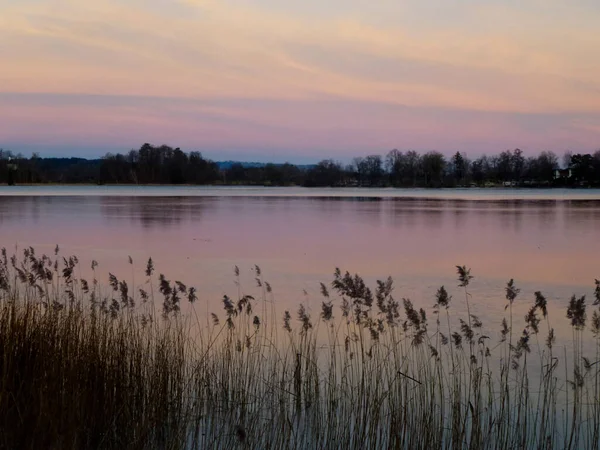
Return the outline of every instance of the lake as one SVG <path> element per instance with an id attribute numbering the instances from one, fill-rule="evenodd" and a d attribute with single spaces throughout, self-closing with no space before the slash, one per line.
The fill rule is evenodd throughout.
<path id="1" fill-rule="evenodd" d="M 600 190 L 453 189 L 449 190 L 166 187 L 115 187 L 97 186 L 75 187 L 0 187 L 0 245 L 10 251 L 32 245 L 39 253 L 51 253 L 57 243 L 63 256 L 76 254 L 82 263 L 80 276 L 91 278 L 90 262 L 97 259 L 101 276 L 105 281 L 109 271 L 139 286 L 147 258 L 152 257 L 159 273 L 197 287 L 200 299 L 216 309 L 223 294 L 237 295 L 233 267 L 240 266 L 242 291 L 253 294 L 257 289 L 252 268 L 258 264 L 273 288 L 273 297 L 278 309 L 294 309 L 303 301 L 316 312 L 320 305 L 319 282 L 330 283 L 335 267 L 361 274 L 372 283 L 391 274 L 395 281 L 397 298 L 410 297 L 417 306 L 431 307 L 437 287 L 444 284 L 453 296 L 456 309 L 464 310 L 464 293 L 457 286 L 455 265 L 468 265 L 475 277 L 470 288 L 474 312 L 495 330 L 505 311 L 504 284 L 512 277 L 522 291 L 514 306 L 521 317 L 532 302 L 535 290 L 547 294 L 560 336 L 571 337 L 564 315 L 571 294 L 587 295 L 591 304 L 595 278 L 600 278 Z M 134 259 L 134 270 L 128 265 L 128 255 Z"/>

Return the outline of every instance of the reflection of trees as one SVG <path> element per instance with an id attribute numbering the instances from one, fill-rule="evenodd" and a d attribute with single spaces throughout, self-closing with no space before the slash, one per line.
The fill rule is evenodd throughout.
<path id="1" fill-rule="evenodd" d="M 163 227 L 172 227 L 182 222 L 199 220 L 203 213 L 213 202 L 212 198 L 194 197 L 165 197 L 143 196 L 125 196 L 113 197 L 101 197 L 101 208 L 102 216 L 109 222 L 127 221 L 136 224 L 141 224 L 144 228 Z"/>
<path id="2" fill-rule="evenodd" d="M 386 200 L 379 197 L 368 197 L 324 197 L 307 199 L 310 206 L 316 206 L 321 215 L 325 215 L 327 220 L 331 220 L 341 224 L 354 222 L 361 223 L 367 223 L 371 225 L 381 226 L 385 212 Z"/>
<path id="3" fill-rule="evenodd" d="M 537 203 L 538 207 L 534 209 L 534 213 L 537 219 L 537 225 L 542 229 L 553 229 L 557 227 L 558 213 L 561 207 L 561 202 L 554 200 L 544 200 Z"/>
<path id="4" fill-rule="evenodd" d="M 39 216 L 39 197 L 8 197 L 0 196 L 0 223 L 15 221 L 37 220 Z"/>
<path id="5" fill-rule="evenodd" d="M 448 204 L 451 208 L 454 220 L 454 227 L 458 229 L 464 226 L 468 217 L 468 213 L 470 208 L 472 208 L 471 201 L 457 200 L 449 200 Z"/>
<path id="6" fill-rule="evenodd" d="M 174 226 L 183 221 L 189 221 L 198 220 L 209 205 L 214 203 L 214 199 L 199 197 L 160 197 L 138 196 L 22 196 L 0 196 L 0 222 L 49 223 L 52 217 L 59 217 L 63 221 L 77 221 L 84 217 L 89 220 L 97 221 L 103 218 L 110 222 L 128 222 L 145 228 Z"/>
<path id="7" fill-rule="evenodd" d="M 506 200 L 501 202 L 503 207 L 497 210 L 499 215 L 500 223 L 502 227 L 507 229 L 511 227 L 518 231 L 521 227 L 524 209 L 525 207 L 523 200 Z"/>
<path id="8" fill-rule="evenodd" d="M 236 214 L 265 215 L 263 216 L 289 214 L 291 221 L 303 215 L 311 219 L 330 221 L 337 224 L 360 222 L 380 223 L 383 212 L 383 204 L 387 202 L 380 197 L 341 197 L 337 196 L 309 197 L 278 197 L 262 196 L 260 197 L 235 197 L 219 199 L 219 206 L 234 210 Z"/>
<path id="9" fill-rule="evenodd" d="M 180 197 L 116 196 L 89 197 L 79 196 L 0 196 L 0 224 L 37 224 L 55 226 L 58 219 L 63 222 L 80 220 L 95 221 L 105 220 L 114 223 L 127 223 L 145 228 L 166 228 L 176 226 L 183 222 L 197 221 L 207 212 L 226 212 L 225 218 L 220 216 L 215 220 L 239 220 L 245 217 L 265 216 L 282 217 L 286 220 L 297 220 L 304 215 L 311 220 L 330 222 L 342 229 L 345 223 L 368 224 L 375 227 L 390 226 L 396 228 L 414 229 L 419 227 L 433 229 L 444 227 L 451 229 L 470 228 L 484 226 L 491 230 L 495 227 L 518 231 L 522 225 L 530 228 L 545 229 L 563 227 L 567 229 L 579 229 L 591 232 L 600 225 L 600 200 L 493 200 L 485 201 L 446 199 L 356 197 Z"/>
<path id="10" fill-rule="evenodd" d="M 0 223 L 4 222 L 19 221 L 30 223 L 35 223 L 52 213 L 61 215 L 67 214 L 74 209 L 80 210 L 89 206 L 91 201 L 87 198 L 74 196 L 62 196 L 58 197 L 48 196 L 0 196 Z"/>
<path id="11" fill-rule="evenodd" d="M 421 227 L 426 228 L 431 227 L 438 228 L 444 224 L 444 214 L 448 209 L 447 204 L 447 200 L 438 199 L 404 198 L 402 199 L 390 199 L 388 209 L 389 215 L 388 219 L 395 227 L 409 227 L 407 228 Z"/>
<path id="12" fill-rule="evenodd" d="M 397 199 L 389 200 L 386 210 L 389 216 L 390 223 L 395 226 L 412 228 L 416 226 L 433 227 L 437 228 L 444 225 L 456 228 L 462 227 L 469 221 L 478 221 L 483 218 L 487 221 L 498 221 L 502 227 L 508 227 L 517 229 L 521 226 L 524 215 L 537 216 L 539 225 L 549 226 L 556 225 L 556 217 L 559 202 L 552 200 L 502 200 L 480 201 L 457 199 L 414 199 Z M 446 223 L 444 214 L 451 215 L 454 220 L 450 223 Z"/>
<path id="13" fill-rule="evenodd" d="M 497 220 L 502 227 L 517 229 L 521 227 L 525 216 L 537 218 L 537 225 L 547 228 L 556 225 L 556 217 L 559 205 L 558 200 L 547 200 L 507 199 L 499 200 L 473 201 L 465 201 L 466 207 L 469 213 L 476 217 L 486 217 L 486 220 Z"/>
<path id="14" fill-rule="evenodd" d="M 219 198 L 219 208 L 226 208 L 233 211 L 241 217 L 247 214 L 253 216 L 258 215 L 267 216 L 289 216 L 289 220 L 297 220 L 304 216 L 309 220 L 330 222 L 336 225 L 342 226 L 347 223 L 367 223 L 380 225 L 385 212 L 384 206 L 388 201 L 380 197 L 341 197 L 337 196 L 309 197 L 280 197 L 263 196 L 259 197 L 241 197 Z"/>
<path id="15" fill-rule="evenodd" d="M 565 223 L 568 228 L 575 228 L 585 230 L 596 229 L 600 228 L 600 201 L 590 200 L 572 200 L 570 201 L 564 201 L 564 219 Z M 593 224 L 599 224 L 596 226 Z"/>

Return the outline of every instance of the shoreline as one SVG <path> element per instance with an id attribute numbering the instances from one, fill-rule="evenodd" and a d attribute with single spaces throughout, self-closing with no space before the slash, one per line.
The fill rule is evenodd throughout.
<path id="1" fill-rule="evenodd" d="M 453 188 L 412 188 L 338 187 L 318 187 L 235 185 L 106 185 L 61 184 L 47 185 L 36 185 L 0 186 L 0 197 L 14 197 L 107 196 L 172 197 L 247 197 L 349 199 L 355 198 L 381 200 L 427 200 L 482 201 L 600 201 L 600 188 L 548 188 L 509 187 Z"/>

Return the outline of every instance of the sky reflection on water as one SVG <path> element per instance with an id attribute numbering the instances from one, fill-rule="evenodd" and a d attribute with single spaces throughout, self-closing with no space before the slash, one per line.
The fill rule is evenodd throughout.
<path id="1" fill-rule="evenodd" d="M 252 196 L 84 196 L 0 196 L 0 245 L 10 249 L 32 245 L 40 252 L 51 252 L 56 243 L 61 246 L 63 254 L 76 254 L 82 262 L 82 276 L 89 276 L 89 261 L 97 259 L 103 271 L 131 276 L 126 257 L 131 255 L 136 263 L 139 283 L 145 262 L 150 255 L 156 262 L 157 270 L 199 288 L 200 296 L 216 308 L 223 294 L 236 294 L 232 269 L 237 264 L 242 271 L 243 288 L 249 291 L 256 289 L 251 268 L 257 263 L 273 287 L 278 308 L 295 308 L 301 300 L 319 308 L 318 282 L 329 283 L 335 267 L 359 273 L 372 282 L 390 275 L 396 280 L 396 297 L 411 297 L 417 306 L 430 307 L 438 286 L 445 285 L 456 298 L 456 308 L 462 309 L 461 293 L 456 285 L 455 268 L 457 264 L 470 266 L 475 277 L 472 287 L 474 312 L 496 325 L 504 314 L 504 284 L 512 277 L 523 291 L 515 311 L 522 316 L 533 299 L 533 291 L 540 290 L 549 297 L 551 307 L 561 308 L 554 313 L 563 318 L 570 294 L 592 294 L 594 278 L 600 278 L 597 256 L 600 252 L 600 201 L 557 198 L 497 200 L 432 198 Z"/>

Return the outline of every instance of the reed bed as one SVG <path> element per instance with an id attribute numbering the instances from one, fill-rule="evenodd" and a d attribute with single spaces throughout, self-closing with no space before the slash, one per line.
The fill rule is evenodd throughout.
<path id="1" fill-rule="evenodd" d="M 235 298 L 224 296 L 222 312 L 206 313 L 195 289 L 156 273 L 151 259 L 146 266 L 144 282 L 139 287 L 111 275 L 106 284 L 96 281 L 97 262 L 91 264 L 93 279 L 81 279 L 81 267 L 76 257 L 37 255 L 31 247 L 10 258 L 4 249 L 0 257 L 0 448 L 15 449 L 209 448 L 272 449 L 458 448 L 481 449 L 598 449 L 600 445 L 600 313 L 595 307 L 589 319 L 585 297 L 573 297 L 565 305 L 573 336 L 568 352 L 556 344 L 545 296 L 537 291 L 520 332 L 514 331 L 513 305 L 521 293 L 512 279 L 505 285 L 506 315 L 496 340 L 488 336 L 480 319 L 472 313 L 469 287 L 473 278 L 468 267 L 457 266 L 457 283 L 464 292 L 464 298 L 452 298 L 443 286 L 436 292 L 432 318 L 408 299 L 396 299 L 392 279 L 379 281 L 372 291 L 361 277 L 336 269 L 331 285 L 321 285 L 321 309 L 317 317 L 302 303 L 293 311 L 276 312 L 269 283 L 264 280 L 259 267 L 253 268 L 259 296 L 244 295 L 236 266 L 234 276 L 239 289 Z M 463 317 L 452 314 L 454 304 L 459 302 L 468 313 Z M 584 342 L 595 341 L 595 354 L 584 355 Z M 600 282 L 596 280 L 593 307 L 600 305 Z"/>

